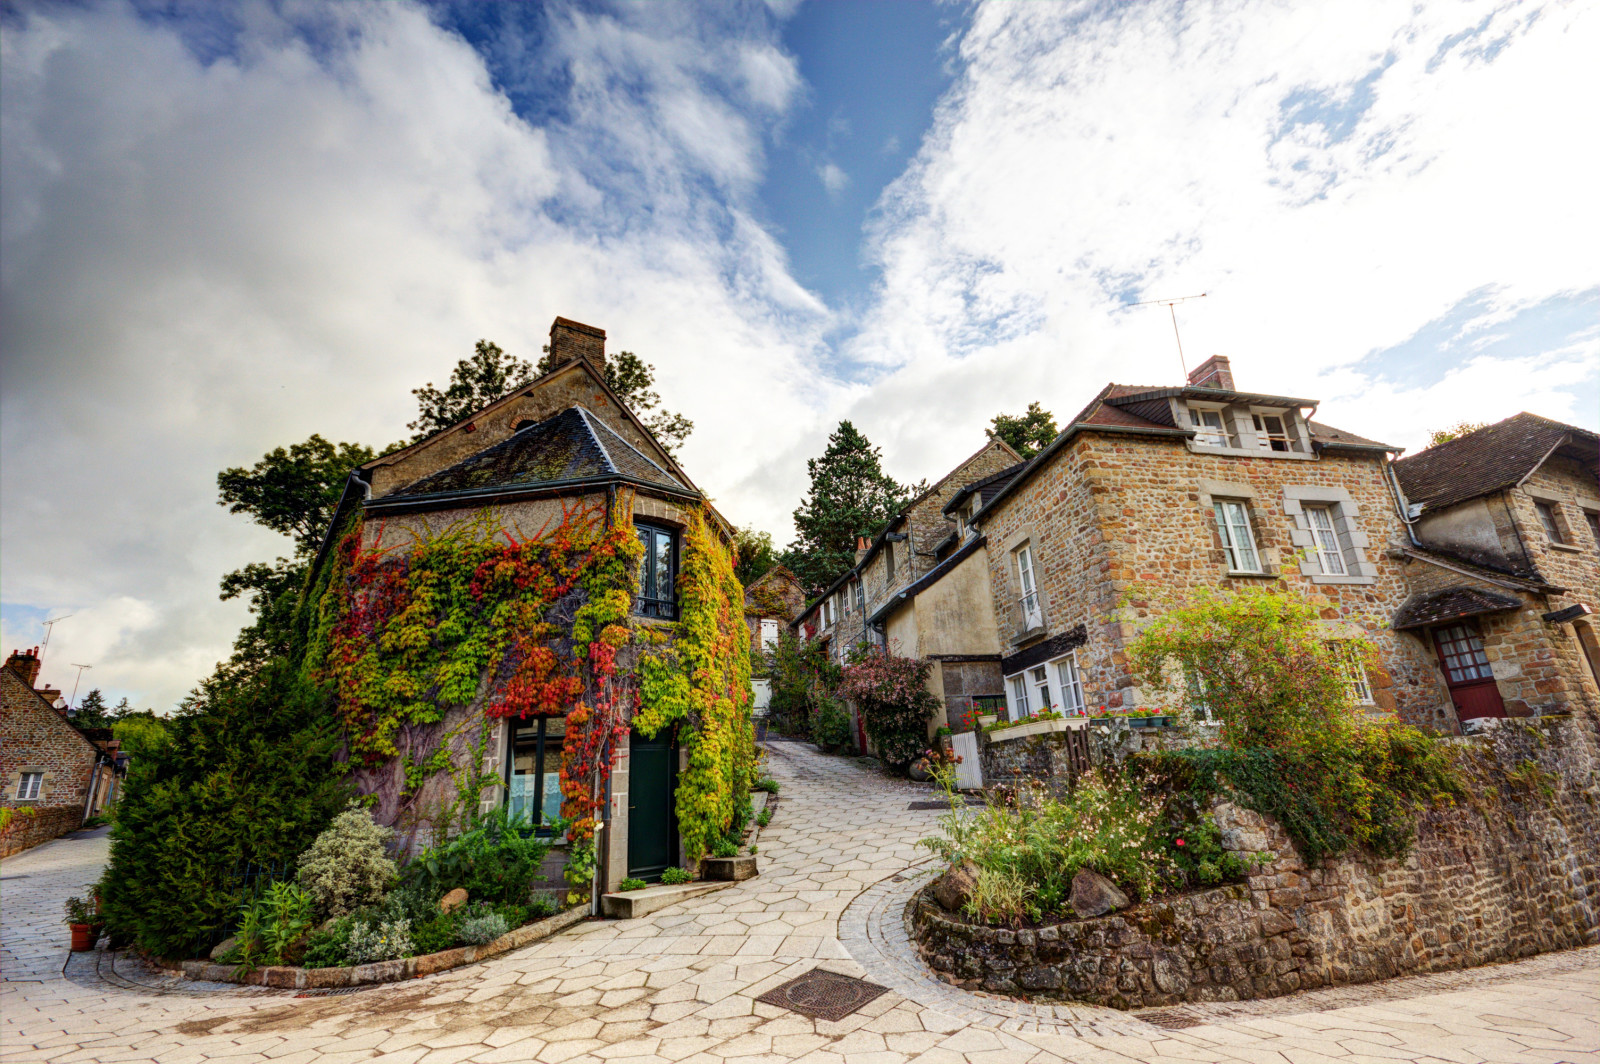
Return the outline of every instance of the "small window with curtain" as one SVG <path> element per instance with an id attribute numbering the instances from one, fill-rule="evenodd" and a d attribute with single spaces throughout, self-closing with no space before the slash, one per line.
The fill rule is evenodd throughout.
<path id="1" fill-rule="evenodd" d="M 677 573 L 677 533 L 669 529 L 637 522 L 636 531 L 644 551 L 640 574 L 640 595 L 636 612 L 642 616 L 675 621 L 678 616 L 675 581 Z"/>
<path id="2" fill-rule="evenodd" d="M 547 717 L 516 721 L 513 739 L 512 770 L 507 810 L 513 818 L 523 820 L 527 826 L 537 828 L 541 834 L 548 834 L 552 823 L 561 816 L 560 773 L 565 726 L 564 717 Z"/>
<path id="3" fill-rule="evenodd" d="M 1313 552 L 1325 575 L 1348 575 L 1342 548 L 1339 543 L 1335 514 L 1330 505 L 1308 506 L 1304 508 L 1313 538 Z"/>
<path id="4" fill-rule="evenodd" d="M 1216 499 L 1214 503 L 1216 522 L 1227 556 L 1229 571 L 1247 573 L 1259 573 L 1263 570 L 1253 536 L 1247 504 L 1242 500 Z"/>

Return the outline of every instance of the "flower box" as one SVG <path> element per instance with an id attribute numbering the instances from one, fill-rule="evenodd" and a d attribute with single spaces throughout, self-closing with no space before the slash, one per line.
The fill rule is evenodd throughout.
<path id="1" fill-rule="evenodd" d="M 1062 719 L 1051 719 L 1016 725 L 988 732 L 987 739 L 991 742 L 1002 742 L 1031 736 L 1087 727 L 1088 722 L 1087 718 L 1077 717 Z"/>
<path id="2" fill-rule="evenodd" d="M 1095 723 L 1106 723 L 1119 720 L 1126 722 L 1129 727 L 1135 729 L 1155 729 L 1173 727 L 1171 715 L 1159 715 L 1139 717 L 1114 714 L 1090 718 Z"/>

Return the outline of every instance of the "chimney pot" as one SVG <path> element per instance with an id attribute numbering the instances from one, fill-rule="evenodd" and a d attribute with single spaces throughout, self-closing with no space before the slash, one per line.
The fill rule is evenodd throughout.
<path id="1" fill-rule="evenodd" d="M 1189 374 L 1188 381 L 1191 386 L 1209 388 L 1231 392 L 1236 390 L 1231 371 L 1230 361 L 1226 356 L 1215 355 L 1202 363 Z"/>
<path id="2" fill-rule="evenodd" d="M 41 663 L 36 650 L 26 652 L 14 651 L 5 664 L 25 682 L 30 689 L 34 688 L 41 668 Z"/>
<path id="3" fill-rule="evenodd" d="M 605 346 L 606 334 L 604 330 L 561 317 L 556 317 L 550 329 L 550 369 L 554 369 L 574 361 L 583 360 L 588 362 L 594 370 L 604 378 L 606 365 Z"/>

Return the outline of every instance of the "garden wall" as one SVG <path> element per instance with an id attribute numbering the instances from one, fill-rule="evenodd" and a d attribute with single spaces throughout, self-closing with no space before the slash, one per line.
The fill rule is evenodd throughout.
<path id="1" fill-rule="evenodd" d="M 1225 847 L 1238 852 L 1273 850 L 1280 856 L 1243 883 L 1148 903 L 1112 915 L 1028 930 L 976 927 L 961 922 L 924 895 L 914 900 L 909 916 L 927 962 L 977 989 L 1085 1001 L 1125 1008 L 1277 996 L 1298 990 L 1466 967 L 1600 942 L 1600 715 L 1587 712 L 1570 717 L 1508 721 L 1488 736 L 1454 740 L 1466 753 L 1472 800 L 1431 810 L 1419 818 L 1417 844 L 1404 860 L 1351 855 L 1307 868 L 1276 821 L 1225 804 L 1217 810 Z"/>

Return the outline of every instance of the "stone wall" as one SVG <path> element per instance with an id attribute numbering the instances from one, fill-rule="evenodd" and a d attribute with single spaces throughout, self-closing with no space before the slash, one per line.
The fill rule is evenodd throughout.
<path id="1" fill-rule="evenodd" d="M 93 744 L 10 668 L 0 668 L 0 806 L 13 808 L 15 814 L 0 843 L 0 855 L 16 852 L 80 827 L 87 803 L 89 782 L 99 752 Z M 23 774 L 42 773 L 42 783 L 37 798 L 19 799 Z M 32 817 L 21 811 L 32 810 Z"/>
<path id="2" fill-rule="evenodd" d="M 1309 868 L 1298 858 L 1281 826 L 1260 815 L 1225 805 L 1217 809 L 1225 847 L 1238 852 L 1275 851 L 1279 856 L 1240 884 L 1144 903 L 1114 915 L 1023 930 L 969 926 L 920 895 L 909 912 L 925 960 L 970 988 L 1131 1008 L 1276 996 L 1298 990 L 1468 967 L 1600 942 L 1600 715 L 1587 712 L 1569 717 L 1507 722 L 1489 736 L 1460 739 L 1474 799 L 1421 814 L 1414 850 L 1402 860 L 1352 854 Z"/>

